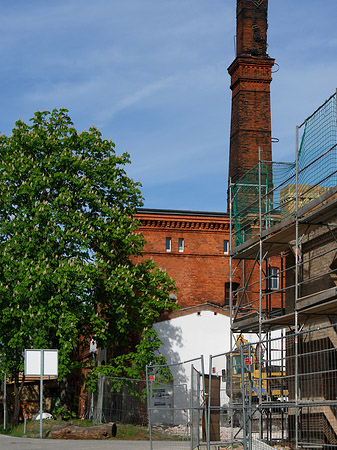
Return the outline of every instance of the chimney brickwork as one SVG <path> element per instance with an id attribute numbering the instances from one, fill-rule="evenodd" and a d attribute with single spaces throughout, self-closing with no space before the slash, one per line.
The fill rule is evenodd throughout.
<path id="1" fill-rule="evenodd" d="M 229 168 L 229 179 L 235 182 L 250 169 L 258 163 L 258 149 L 261 148 L 261 159 L 272 161 L 271 141 L 270 83 L 272 79 L 271 72 L 275 60 L 267 55 L 267 18 L 268 0 L 237 0 L 237 45 L 236 58 L 228 69 L 231 79 L 232 101 Z"/>

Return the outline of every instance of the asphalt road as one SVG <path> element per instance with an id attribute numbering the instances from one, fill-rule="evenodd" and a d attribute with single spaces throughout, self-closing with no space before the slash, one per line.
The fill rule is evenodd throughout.
<path id="1" fill-rule="evenodd" d="M 51 450 L 102 450 L 150 450 L 150 443 L 147 441 L 126 441 L 110 440 L 106 441 L 88 440 L 63 440 L 41 439 L 17 438 L 4 435 L 0 435 L 0 450 Z M 173 449 L 182 450 L 188 450 L 190 447 L 190 443 L 176 442 L 168 441 L 170 442 L 160 442 L 156 441 L 153 446 L 153 450 L 169 450 Z"/>

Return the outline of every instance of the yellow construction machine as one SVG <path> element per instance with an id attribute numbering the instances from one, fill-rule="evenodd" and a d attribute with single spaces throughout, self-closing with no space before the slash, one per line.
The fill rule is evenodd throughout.
<path id="1" fill-rule="evenodd" d="M 241 333 L 237 339 L 237 347 L 226 356 L 226 370 L 223 374 L 226 382 L 226 392 L 228 397 L 232 399 L 233 403 L 241 403 L 243 392 L 246 399 L 256 404 L 260 398 L 264 401 L 276 402 L 287 398 L 288 394 L 288 388 L 285 376 L 285 369 L 280 365 L 271 364 L 263 358 L 263 350 L 261 344 L 253 345 L 248 345 L 248 342 Z"/>

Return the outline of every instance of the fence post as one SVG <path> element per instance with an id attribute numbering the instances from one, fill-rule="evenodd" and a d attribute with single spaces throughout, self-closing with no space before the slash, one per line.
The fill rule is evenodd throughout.
<path id="1" fill-rule="evenodd" d="M 262 343 L 262 298 L 263 294 L 262 285 L 263 279 L 262 266 L 264 257 L 263 256 L 262 226 L 262 198 L 261 175 L 261 149 L 260 146 L 258 151 L 259 157 L 259 164 L 258 168 L 259 180 L 259 311 L 258 315 L 259 319 L 259 323 L 258 340 Z M 261 407 L 262 401 L 262 365 L 260 360 L 259 365 L 259 404 Z M 263 421 L 261 412 L 259 416 L 260 426 L 259 435 L 261 440 L 263 437 Z"/>
<path id="2" fill-rule="evenodd" d="M 246 424 L 246 420 L 245 399 L 245 375 L 244 371 L 245 369 L 244 360 L 243 345 L 240 346 L 241 366 L 241 372 L 242 402 L 242 408 L 243 428 L 243 440 L 244 450 L 247 450 L 247 439 Z"/>
<path id="3" fill-rule="evenodd" d="M 7 414 L 7 404 L 6 393 L 7 387 L 6 372 L 4 375 L 4 382 L 3 399 L 3 408 L 4 406 L 3 415 L 3 419 L 4 423 L 3 427 L 5 431 L 6 430 Z"/>
<path id="4" fill-rule="evenodd" d="M 299 426 L 298 422 L 299 418 L 298 400 L 298 333 L 299 329 L 298 324 L 298 307 L 299 285 L 298 286 L 299 279 L 299 222 L 298 213 L 299 203 L 298 199 L 299 191 L 298 186 L 299 188 L 299 128 L 297 125 L 296 130 L 296 205 L 295 203 L 296 210 L 295 214 L 296 224 L 296 236 L 295 259 L 295 343 L 294 341 L 295 349 L 295 406 L 296 404 L 295 413 L 295 447 L 298 448 L 299 440 Z"/>
<path id="5" fill-rule="evenodd" d="M 150 389 L 149 382 L 148 365 L 146 365 L 146 378 L 147 398 L 147 406 L 148 420 L 149 434 L 150 446 L 150 450 L 153 450 L 152 439 L 152 433 L 151 414 L 151 402 Z"/>
<path id="6" fill-rule="evenodd" d="M 248 412 L 248 417 L 249 421 L 248 430 L 248 446 L 249 450 L 252 450 L 252 419 L 253 415 L 252 410 L 252 375 L 253 367 L 252 370 L 248 372 L 249 382 L 249 402 L 248 407 L 249 405 Z M 249 348 L 248 355 L 252 360 L 253 362 L 251 351 L 252 346 L 249 343 Z"/>
<path id="7" fill-rule="evenodd" d="M 193 450 L 193 434 L 192 436 L 193 430 L 193 422 L 192 424 L 193 418 L 193 405 L 194 385 L 194 378 L 193 380 L 194 374 L 194 366 L 195 365 L 191 364 L 191 378 L 190 397 L 190 411 L 189 418 L 190 438 L 190 449 Z"/>
<path id="8" fill-rule="evenodd" d="M 202 354 L 201 357 L 201 370 L 202 384 L 203 392 L 205 392 L 205 375 L 204 362 L 204 358 Z M 198 404 L 200 407 L 200 377 L 199 375 L 198 392 Z M 199 426 L 198 428 L 198 449 L 199 447 L 200 443 L 200 439 Z M 199 417 L 200 419 L 200 416 Z"/>
<path id="9" fill-rule="evenodd" d="M 207 408 L 207 419 L 206 434 L 207 446 L 207 450 L 210 450 L 210 416 L 211 396 L 211 389 L 212 369 L 212 355 L 210 355 L 209 358 L 209 372 L 208 389 L 208 393 L 206 399 L 208 396 L 208 401 L 206 402 Z"/>

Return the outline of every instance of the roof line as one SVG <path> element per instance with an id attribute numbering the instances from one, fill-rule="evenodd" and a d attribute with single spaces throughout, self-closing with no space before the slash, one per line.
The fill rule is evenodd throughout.
<path id="1" fill-rule="evenodd" d="M 199 216 L 220 217 L 229 217 L 229 213 L 225 212 L 217 212 L 201 211 L 181 210 L 159 209 L 141 208 L 137 208 L 136 212 L 138 213 L 151 214 L 155 214 L 180 215 Z"/>

